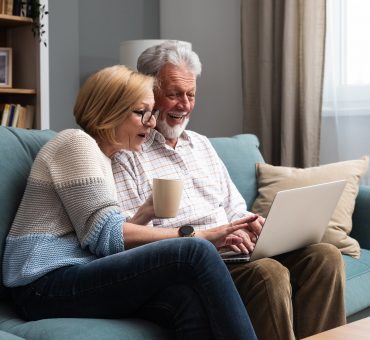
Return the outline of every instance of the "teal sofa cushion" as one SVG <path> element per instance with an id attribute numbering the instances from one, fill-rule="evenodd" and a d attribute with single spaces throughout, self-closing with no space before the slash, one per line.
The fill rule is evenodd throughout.
<path id="1" fill-rule="evenodd" d="M 370 250 L 365 249 L 361 249 L 361 255 L 359 259 L 355 259 L 349 256 L 345 255 L 344 256 L 346 275 L 346 312 L 347 316 L 354 314 L 370 306 Z"/>
<path id="2" fill-rule="evenodd" d="M 219 156 L 223 161 L 229 173 L 232 180 L 247 203 L 247 207 L 251 207 L 257 195 L 257 188 L 256 169 L 255 164 L 258 162 L 264 162 L 263 158 L 259 150 L 259 142 L 256 136 L 251 134 L 243 134 L 230 137 L 209 138 L 212 144 Z"/>
<path id="3" fill-rule="evenodd" d="M 27 339 L 48 340 L 79 340 L 83 339 L 96 340 L 106 339 L 113 340 L 125 340 L 133 339 L 137 340 L 160 339 L 169 339 L 169 334 L 163 329 L 153 323 L 137 319 L 99 319 L 77 318 L 56 318 L 33 321 L 26 322 L 18 318 L 11 307 L 3 304 L 0 307 L 0 326 L 3 331 L 11 333 L 18 336 L 14 338 L 8 338 L 16 340 L 20 337 Z M 2 339 L 0 332 L 0 339 Z"/>
<path id="4" fill-rule="evenodd" d="M 17 336 L 7 332 L 1 331 L 0 332 L 0 339 L 3 340 L 22 340 L 22 339 L 24 340 L 24 338 L 21 338 Z"/>
<path id="5" fill-rule="evenodd" d="M 5 239 L 15 215 L 24 191 L 29 173 L 34 159 L 41 146 L 57 133 L 50 131 L 28 130 L 0 127 L 0 154 L 2 159 L 1 163 L 0 192 L 1 201 L 0 208 L 0 260 L 2 264 L 4 243 Z M 0 271 L 0 296 L 4 296 L 5 290 L 2 284 L 2 271 Z"/>
<path id="6" fill-rule="evenodd" d="M 352 219 L 353 221 L 353 227 L 350 236 L 356 239 L 360 244 L 361 248 L 370 249 L 370 186 L 361 185 L 356 200 L 355 207 Z"/>

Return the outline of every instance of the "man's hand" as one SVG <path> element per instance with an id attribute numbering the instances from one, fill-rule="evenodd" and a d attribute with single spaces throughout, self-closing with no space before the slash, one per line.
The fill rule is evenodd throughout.
<path id="1" fill-rule="evenodd" d="M 237 236 L 242 239 L 242 242 L 238 244 L 232 244 L 228 246 L 234 251 L 237 252 L 247 253 L 245 254 L 251 253 L 254 249 L 257 240 L 261 232 L 265 220 L 262 216 L 258 216 L 256 220 L 249 222 L 247 228 L 238 230 L 233 233 L 233 235 Z"/>
<path id="2" fill-rule="evenodd" d="M 216 248 L 219 248 L 227 246 L 231 247 L 231 246 L 239 244 L 243 242 L 242 238 L 234 234 L 236 231 L 248 228 L 249 224 L 258 219 L 258 215 L 249 215 L 234 221 L 225 225 L 204 230 L 197 230 L 195 236 L 206 239 L 214 244 Z"/>

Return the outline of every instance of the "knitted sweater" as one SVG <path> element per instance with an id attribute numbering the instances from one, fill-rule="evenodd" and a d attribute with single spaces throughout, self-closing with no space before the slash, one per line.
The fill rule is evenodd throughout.
<path id="1" fill-rule="evenodd" d="M 110 159 L 104 155 L 93 138 L 81 130 L 70 129 L 61 132 L 41 149 L 33 164 L 24 195 L 6 240 L 3 264 L 4 284 L 9 287 L 25 285 L 37 279 L 51 271 L 64 266 L 87 263 L 95 259 L 125 250 L 122 229 L 125 219 L 119 210 Z"/>

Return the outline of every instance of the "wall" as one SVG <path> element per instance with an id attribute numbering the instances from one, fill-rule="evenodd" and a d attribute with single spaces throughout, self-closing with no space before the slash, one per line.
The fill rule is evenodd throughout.
<path id="1" fill-rule="evenodd" d="M 158 1 L 148 0 L 85 0 L 79 0 L 80 11 L 79 18 L 80 52 L 80 77 L 82 81 L 91 73 L 108 65 L 113 65 L 119 63 L 119 50 L 121 41 L 134 39 L 153 38 L 158 38 L 159 34 L 159 6 Z"/>
<path id="2" fill-rule="evenodd" d="M 198 90 L 195 107 L 189 124 L 189 128 L 211 137 L 216 136 L 230 136 L 235 134 L 242 133 L 242 96 L 240 32 L 240 0 L 160 0 L 160 38 L 185 40 L 191 42 L 194 50 L 199 56 L 203 65 L 202 74 L 198 81 Z"/>
<path id="3" fill-rule="evenodd" d="M 70 127 L 75 127 L 72 111 L 76 95 L 81 84 L 91 73 L 99 69 L 119 62 L 119 47 L 121 41 L 133 39 L 169 38 L 191 41 L 194 49 L 199 55 L 203 64 L 203 71 L 198 83 L 197 103 L 190 122 L 189 128 L 209 136 L 228 136 L 242 132 L 242 111 L 240 61 L 239 0 L 134 0 L 49 0 L 49 52 L 50 74 L 50 128 L 58 131 Z"/>
<path id="4" fill-rule="evenodd" d="M 72 112 L 75 97 L 79 87 L 79 47 L 78 24 L 78 16 L 79 12 L 78 3 L 74 0 L 49 0 L 49 57 L 50 111 L 50 128 L 59 131 L 66 128 L 75 127 L 74 119 Z"/>
<path id="5" fill-rule="evenodd" d="M 119 47 L 121 41 L 130 39 L 159 38 L 159 0 L 67 0 L 49 0 L 49 52 L 50 74 L 50 128 L 59 131 L 66 128 L 75 127 L 73 109 L 75 98 L 81 85 L 88 75 L 101 68 L 119 63 Z"/>

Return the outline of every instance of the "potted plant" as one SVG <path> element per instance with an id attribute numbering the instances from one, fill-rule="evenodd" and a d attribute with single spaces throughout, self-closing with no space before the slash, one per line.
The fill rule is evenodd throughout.
<path id="1" fill-rule="evenodd" d="M 46 42 L 43 38 L 45 31 L 44 25 L 42 21 L 45 15 L 49 15 L 45 5 L 39 0 L 27 0 L 23 2 L 24 6 L 22 6 L 22 11 L 21 15 L 29 17 L 33 19 L 32 30 L 34 36 L 38 38 L 40 43 L 42 43 L 47 46 Z"/>

